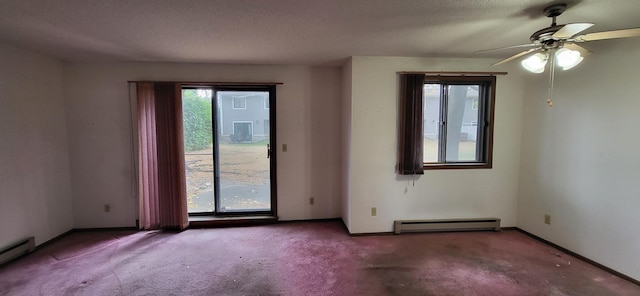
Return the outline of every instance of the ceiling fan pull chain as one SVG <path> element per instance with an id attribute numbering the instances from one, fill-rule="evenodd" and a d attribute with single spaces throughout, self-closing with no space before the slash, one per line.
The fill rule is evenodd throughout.
<path id="1" fill-rule="evenodd" d="M 549 86 L 547 102 L 548 106 L 551 107 L 553 106 L 553 102 L 551 100 L 553 94 L 555 70 L 555 55 L 552 51 L 550 55 L 549 53 L 550 71 L 549 70 L 550 74 Z"/>

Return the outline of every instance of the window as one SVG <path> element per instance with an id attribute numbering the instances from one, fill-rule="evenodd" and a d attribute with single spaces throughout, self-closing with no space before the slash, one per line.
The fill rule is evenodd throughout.
<path id="1" fill-rule="evenodd" d="M 233 109 L 246 109 L 246 98 L 242 97 L 233 97 Z"/>
<path id="2" fill-rule="evenodd" d="M 427 76 L 415 74 L 403 74 L 402 82 L 403 120 L 401 159 L 399 168 L 402 174 L 421 174 L 423 169 L 488 168 L 492 168 L 492 149 L 495 84 L 495 76 Z"/>
<path id="3" fill-rule="evenodd" d="M 264 98 L 264 109 L 269 109 L 269 100 L 268 98 Z"/>

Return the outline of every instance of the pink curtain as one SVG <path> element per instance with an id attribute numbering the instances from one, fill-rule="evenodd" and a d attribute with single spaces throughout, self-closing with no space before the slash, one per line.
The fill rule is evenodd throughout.
<path id="1" fill-rule="evenodd" d="M 184 155 L 183 140 L 181 89 L 179 84 L 171 83 L 159 83 L 146 82 L 137 84 L 139 142 L 139 186 L 140 208 L 139 217 L 141 229 L 185 229 L 188 225 Z"/>

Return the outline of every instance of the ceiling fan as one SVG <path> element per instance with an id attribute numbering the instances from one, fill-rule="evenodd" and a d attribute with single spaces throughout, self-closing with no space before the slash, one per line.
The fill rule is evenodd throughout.
<path id="1" fill-rule="evenodd" d="M 621 38 L 636 37 L 640 36 L 640 28 L 635 28 L 582 34 L 578 34 L 594 25 L 591 23 L 583 23 L 557 24 L 555 19 L 567 9 L 567 4 L 560 3 L 548 6 L 543 11 L 545 16 L 552 18 L 551 26 L 542 29 L 537 31 L 530 36 L 531 43 L 479 51 L 476 53 L 483 52 L 519 48 L 528 48 L 525 51 L 515 54 L 492 65 L 494 66 L 506 63 L 517 59 L 521 57 L 528 57 L 521 61 L 521 65 L 527 70 L 534 73 L 543 73 L 547 63 L 550 63 L 550 80 L 549 97 L 546 102 L 552 107 L 550 99 L 553 86 L 553 79 L 556 65 L 566 71 L 579 64 L 590 51 L 578 44 L 591 41 Z"/>

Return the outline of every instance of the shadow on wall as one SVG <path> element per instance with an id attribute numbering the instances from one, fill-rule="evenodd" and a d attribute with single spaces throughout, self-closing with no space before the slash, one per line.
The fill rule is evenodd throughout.
<path id="1" fill-rule="evenodd" d="M 306 114 L 305 118 L 309 119 L 308 129 L 305 134 L 305 143 L 309 144 L 311 164 L 307 169 L 310 182 L 310 192 L 313 196 L 305 197 L 308 199 L 314 196 L 314 205 L 310 205 L 310 214 L 312 218 L 331 213 L 332 217 L 320 217 L 324 218 L 337 218 L 341 216 L 341 205 L 339 196 L 341 191 L 341 161 L 340 157 L 341 149 L 341 91 L 341 68 L 328 68 L 315 68 L 310 72 L 309 81 L 309 103 L 304 110 Z"/>

